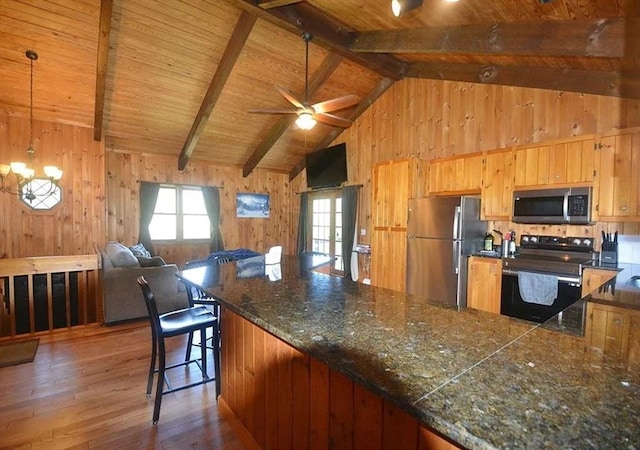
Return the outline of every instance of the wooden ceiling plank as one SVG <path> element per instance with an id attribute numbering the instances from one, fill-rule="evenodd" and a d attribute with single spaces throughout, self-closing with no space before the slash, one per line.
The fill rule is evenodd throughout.
<path id="1" fill-rule="evenodd" d="M 389 78 L 383 78 L 356 107 L 353 112 L 348 119 L 354 121 L 366 110 L 385 92 L 397 81 Z M 315 146 L 313 151 L 328 147 L 345 129 L 334 129 L 329 133 Z M 291 170 L 289 173 L 289 181 L 292 181 L 306 166 L 304 156 Z"/>
<path id="2" fill-rule="evenodd" d="M 419 54 L 430 53 L 441 54 L 462 53 L 512 55 L 600 57 L 619 58 L 625 55 L 625 29 L 637 30 L 640 25 L 640 18 L 610 18 L 604 19 L 510 23 L 480 24 L 446 27 L 427 27 L 407 29 L 386 30 L 358 33 L 350 47 L 355 52 L 392 53 L 408 53 Z"/>
<path id="3" fill-rule="evenodd" d="M 209 117 L 236 62 L 256 21 L 257 17 L 250 13 L 243 11 L 239 17 L 231 37 L 226 47 L 216 71 L 213 77 L 185 142 L 178 161 L 178 169 L 183 171 L 205 127 Z"/>
<path id="4" fill-rule="evenodd" d="M 418 63 L 408 66 L 407 77 L 457 81 L 523 87 L 621 97 L 623 93 L 625 98 L 640 98 L 640 94 L 633 80 L 616 72 L 570 69 L 558 69 L 541 67 L 501 66 L 489 66 L 470 64 L 437 64 Z M 625 86 L 624 93 L 622 88 L 623 83 Z"/>
<path id="5" fill-rule="evenodd" d="M 282 135 L 295 120 L 297 115 L 286 114 L 282 116 L 269 132 L 258 147 L 249 158 L 243 167 L 243 177 L 247 177 L 255 168 Z M 316 91 L 327 81 L 343 60 L 342 56 L 333 53 L 329 53 L 309 81 L 308 95 L 313 96 Z M 300 98 L 304 96 L 304 91 L 297 97 Z"/>
<path id="6" fill-rule="evenodd" d="M 299 33 L 306 31 L 312 33 L 314 37 L 314 43 L 321 45 L 331 52 L 337 53 L 361 66 L 381 75 L 381 76 L 398 80 L 402 78 L 404 71 L 404 62 L 390 55 L 358 53 L 352 52 L 350 47 L 354 30 L 345 24 L 319 10 L 306 2 L 301 2 L 266 10 L 256 6 L 253 0 L 227 0 L 238 8 L 251 12 L 260 18 L 288 31 Z"/>
<path id="7" fill-rule="evenodd" d="M 96 70 L 96 81 L 94 111 L 94 141 L 101 141 L 104 115 L 106 84 L 106 77 L 108 66 L 109 43 L 111 30 L 111 20 L 113 8 L 113 0 L 101 0 L 99 30 Z"/>

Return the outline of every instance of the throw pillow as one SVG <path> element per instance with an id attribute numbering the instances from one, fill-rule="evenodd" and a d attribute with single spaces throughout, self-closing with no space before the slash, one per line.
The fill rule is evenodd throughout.
<path id="1" fill-rule="evenodd" d="M 118 242 L 112 241 L 108 242 L 105 248 L 106 253 L 114 267 L 141 267 L 137 259 L 133 254 L 129 248 Z"/>
<path id="2" fill-rule="evenodd" d="M 148 250 L 146 249 L 142 243 L 138 243 L 138 244 L 128 247 L 136 257 L 144 257 L 149 258 L 152 256 Z"/>
<path id="3" fill-rule="evenodd" d="M 158 267 L 166 265 L 166 263 L 163 259 L 163 258 L 159 256 L 148 257 L 140 256 L 136 256 L 137 260 L 138 260 L 141 267 Z"/>

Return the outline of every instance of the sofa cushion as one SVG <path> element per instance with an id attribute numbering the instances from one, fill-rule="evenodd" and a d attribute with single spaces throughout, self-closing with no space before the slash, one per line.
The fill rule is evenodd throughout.
<path id="1" fill-rule="evenodd" d="M 106 244 L 105 251 L 111 262 L 114 267 L 140 267 L 138 260 L 134 255 L 129 248 L 119 242 L 111 241 Z"/>
<path id="2" fill-rule="evenodd" d="M 150 253 L 144 246 L 141 242 L 137 244 L 129 247 L 129 248 L 136 257 L 142 257 L 151 258 L 152 255 Z"/>

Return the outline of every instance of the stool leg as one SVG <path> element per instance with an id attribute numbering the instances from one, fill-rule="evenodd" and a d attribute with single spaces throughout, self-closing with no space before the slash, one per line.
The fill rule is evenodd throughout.
<path id="1" fill-rule="evenodd" d="M 213 346 L 214 368 L 215 383 L 216 393 L 216 402 L 221 392 L 221 384 L 220 351 L 219 324 L 217 320 L 213 327 Z"/>
<path id="2" fill-rule="evenodd" d="M 193 344 L 193 337 L 194 333 L 193 332 L 189 332 L 188 337 L 187 347 L 186 352 L 185 361 L 189 361 L 191 358 L 191 348 Z"/>
<path id="3" fill-rule="evenodd" d="M 161 405 L 164 386 L 165 373 L 166 367 L 166 362 L 165 347 L 164 338 L 160 337 L 158 340 L 159 365 L 158 370 L 158 375 L 155 398 L 153 416 L 153 424 L 157 424 L 159 420 L 160 409 Z"/>
<path id="4" fill-rule="evenodd" d="M 156 361 L 157 353 L 157 336 L 156 337 L 152 330 L 152 352 L 149 370 L 146 394 L 147 398 L 151 396 L 152 385 L 153 381 L 153 377 L 155 370 Z"/>
<path id="5" fill-rule="evenodd" d="M 204 327 L 200 329 L 201 341 L 200 345 L 201 347 L 201 358 L 203 375 L 203 379 L 208 379 L 207 365 L 206 346 L 206 327 Z"/>

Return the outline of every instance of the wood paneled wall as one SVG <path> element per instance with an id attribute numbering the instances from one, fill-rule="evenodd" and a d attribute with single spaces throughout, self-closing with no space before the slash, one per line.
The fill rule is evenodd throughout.
<path id="1" fill-rule="evenodd" d="M 19 258 L 37 256 L 79 255 L 93 253 L 93 243 L 104 240 L 105 207 L 104 188 L 104 147 L 102 143 L 93 141 L 93 129 L 35 120 L 33 130 L 34 147 L 36 152 L 33 166 L 36 170 L 36 176 L 44 176 L 43 165 L 55 164 L 64 171 L 61 183 L 63 201 L 50 211 L 34 211 L 20 201 L 17 196 L 0 193 L 0 258 Z M 26 150 L 29 144 L 29 120 L 7 115 L 0 115 L 0 165 L 15 160 L 26 161 Z"/>
<path id="2" fill-rule="evenodd" d="M 295 253 L 295 239 L 290 212 L 292 199 L 297 202 L 297 197 L 290 188 L 287 175 L 256 170 L 247 178 L 242 178 L 242 169 L 216 166 L 197 160 L 190 161 L 183 172 L 177 170 L 177 157 L 133 154 L 107 151 L 107 240 L 116 240 L 132 246 L 138 239 L 139 205 L 139 181 L 179 184 L 220 186 L 221 212 L 220 226 L 225 248 L 230 249 L 242 247 L 264 252 L 272 245 L 283 245 L 284 254 Z M 270 195 L 270 217 L 265 219 L 236 218 L 236 193 L 266 193 Z M 209 254 L 209 247 L 201 245 L 175 246 L 158 244 L 154 250 L 167 261 L 180 265 L 189 260 L 202 258 Z"/>
<path id="3" fill-rule="evenodd" d="M 360 194 L 359 228 L 366 228 L 366 235 L 359 238 L 361 243 L 370 243 L 371 225 L 371 180 L 373 163 L 411 157 L 426 160 L 547 141 L 585 134 L 604 132 L 619 128 L 640 126 L 640 101 L 600 96 L 524 88 L 408 78 L 397 82 L 355 121 L 354 125 L 339 136 L 335 143 L 346 142 L 348 151 L 349 183 L 365 185 Z M 606 227 L 634 234 L 640 233 L 637 224 L 627 223 L 624 227 L 609 223 Z M 499 224 L 502 229 L 510 229 L 508 224 Z M 557 230 L 545 230 L 552 234 Z"/>

